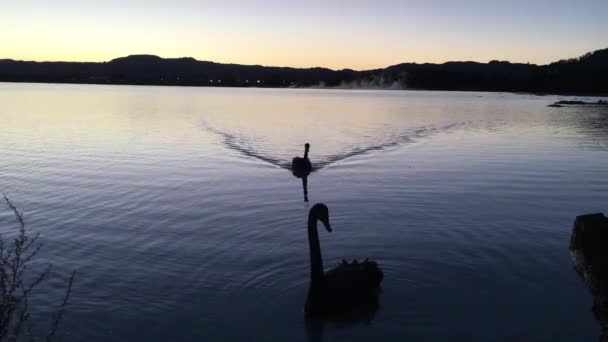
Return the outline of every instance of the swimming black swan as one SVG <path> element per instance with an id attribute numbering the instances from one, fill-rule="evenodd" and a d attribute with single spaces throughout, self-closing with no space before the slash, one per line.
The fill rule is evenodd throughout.
<path id="1" fill-rule="evenodd" d="M 312 166 L 310 161 L 308 157 L 308 153 L 310 148 L 310 144 L 306 142 L 305 147 L 305 151 L 304 156 L 303 158 L 299 157 L 294 157 L 292 160 L 292 170 L 294 174 L 294 175 L 303 174 L 307 174 L 311 172 L 312 170 Z"/>
<path id="2" fill-rule="evenodd" d="M 318 202 L 309 210 L 308 225 L 308 234 L 310 253 L 310 285 L 305 310 L 306 317 L 337 319 L 354 320 L 360 320 L 362 316 L 368 314 L 368 320 L 372 318 L 378 306 L 378 295 L 383 277 L 383 273 L 376 262 L 366 260 L 360 263 L 355 260 L 351 263 L 343 262 L 326 273 L 324 272 L 316 222 L 321 220 L 328 232 L 332 231 L 329 221 L 329 215 L 327 206 Z"/>

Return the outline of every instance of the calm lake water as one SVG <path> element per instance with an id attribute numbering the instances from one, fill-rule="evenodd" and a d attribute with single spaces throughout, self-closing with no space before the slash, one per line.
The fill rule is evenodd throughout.
<path id="1" fill-rule="evenodd" d="M 591 312 L 592 296 L 574 271 L 567 249 L 575 215 L 608 210 L 608 108 L 590 107 L 548 108 L 548 104 L 571 97 L 462 92 L 297 90 L 20 84 L 0 84 L 0 187 L 24 213 L 30 231 L 39 232 L 43 248 L 32 264 L 32 272 L 53 263 L 53 273 L 30 300 L 35 333 L 44 334 L 62 297 L 70 271 L 77 270 L 77 278 L 57 335 L 59 341 L 305 341 L 320 337 L 307 329 L 302 315 L 308 282 L 307 210 L 314 202 L 328 204 L 334 233 L 319 231 L 326 268 L 345 258 L 376 258 L 386 273 L 378 312 L 371 324 L 326 324 L 322 333 L 325 341 L 595 341 L 601 331 Z M 311 160 L 320 168 L 308 177 L 308 203 L 304 202 L 302 182 L 285 169 L 293 156 L 302 155 L 304 142 L 311 143 Z M 8 235 L 14 227 L 10 211 L 1 210 L 0 231 Z"/>

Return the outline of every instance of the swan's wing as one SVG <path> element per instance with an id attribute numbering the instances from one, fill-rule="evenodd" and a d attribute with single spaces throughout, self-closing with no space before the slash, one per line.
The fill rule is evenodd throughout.
<path id="1" fill-rule="evenodd" d="M 325 275 L 326 281 L 329 287 L 336 288 L 351 288 L 356 291 L 364 292 L 377 289 L 383 278 L 383 273 L 376 262 L 372 261 L 367 261 L 360 263 L 354 261 L 351 263 L 347 263 L 343 262 L 327 272 Z"/>
<path id="2" fill-rule="evenodd" d="M 349 263 L 339 265 L 325 273 L 325 279 L 324 290 L 328 311 L 337 314 L 333 319 L 352 321 L 368 321 L 372 319 L 378 308 L 379 283 L 373 281 L 367 268 L 369 265 Z"/>

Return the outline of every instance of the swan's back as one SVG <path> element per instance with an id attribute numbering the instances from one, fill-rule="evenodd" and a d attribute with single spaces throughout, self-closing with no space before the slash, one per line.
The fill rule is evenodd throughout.
<path id="1" fill-rule="evenodd" d="M 349 263 L 344 262 L 327 272 L 324 278 L 324 297 L 326 301 L 326 305 L 325 309 L 328 314 L 352 314 L 369 313 L 374 314 L 378 306 L 378 296 L 380 288 L 380 284 L 383 278 L 383 273 L 376 262 L 372 261 L 367 261 L 360 263 L 355 262 Z"/>
<path id="2" fill-rule="evenodd" d="M 292 170 L 295 172 L 309 172 L 312 170 L 312 166 L 309 159 L 307 159 L 299 157 L 294 157 L 292 160 Z"/>
<path id="3" fill-rule="evenodd" d="M 383 278 L 383 273 L 376 262 L 366 260 L 360 263 L 355 260 L 351 264 L 344 261 L 340 264 L 326 273 L 325 276 L 326 287 L 337 290 L 351 289 L 361 294 L 368 292 L 373 292 L 377 291 Z"/>

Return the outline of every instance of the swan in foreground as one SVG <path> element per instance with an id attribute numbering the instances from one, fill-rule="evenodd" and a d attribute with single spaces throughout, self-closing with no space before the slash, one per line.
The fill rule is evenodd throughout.
<path id="1" fill-rule="evenodd" d="M 345 261 L 327 272 L 324 272 L 317 228 L 317 221 L 321 221 L 329 233 L 332 231 L 329 221 L 328 206 L 319 203 L 310 208 L 308 220 L 308 234 L 310 253 L 310 285 L 305 308 L 306 317 L 327 318 L 358 317 L 367 313 L 368 318 L 373 317 L 378 306 L 378 295 L 383 277 L 383 273 L 376 262 L 366 260 L 360 263 L 355 260 L 351 264 Z"/>
<path id="2" fill-rule="evenodd" d="M 294 174 L 294 175 L 301 174 L 306 174 L 311 172 L 312 170 L 312 166 L 310 161 L 308 157 L 309 150 L 310 148 L 310 144 L 306 142 L 305 147 L 305 151 L 304 156 L 303 158 L 299 157 L 294 157 L 292 160 L 292 170 Z"/>

